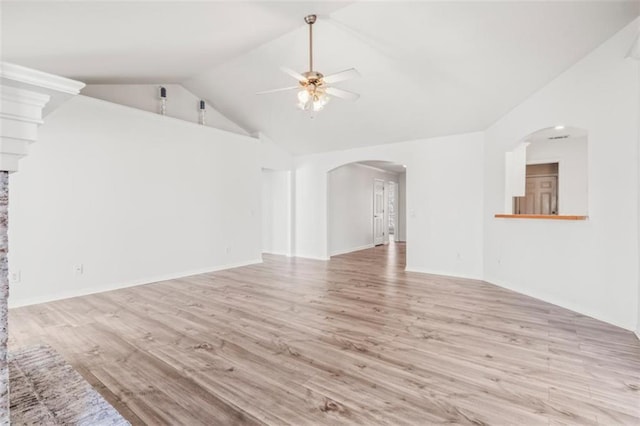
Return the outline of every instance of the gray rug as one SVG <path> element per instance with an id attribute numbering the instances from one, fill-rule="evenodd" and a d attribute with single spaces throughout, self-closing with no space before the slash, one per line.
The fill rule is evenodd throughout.
<path id="1" fill-rule="evenodd" d="M 10 391 L 10 416 L 12 425 L 128 425 L 130 424 L 108 403 L 56 352 L 49 346 L 42 345 L 13 351 L 9 354 Z"/>

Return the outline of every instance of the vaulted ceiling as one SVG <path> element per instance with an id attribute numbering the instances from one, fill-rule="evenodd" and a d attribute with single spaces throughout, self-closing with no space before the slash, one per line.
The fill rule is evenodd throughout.
<path id="1" fill-rule="evenodd" d="M 2 59 L 92 83 L 142 83 L 179 82 L 251 132 L 261 131 L 295 154 L 302 154 L 482 130 L 561 73 L 639 15 L 639 1 L 529 2 L 234 2 L 17 2 L 2 2 Z M 258 96 L 255 91 L 294 85 L 295 81 L 278 69 L 283 66 L 306 72 L 308 41 L 303 17 L 311 12 L 320 15 L 314 30 L 316 68 L 325 74 L 356 66 L 363 77 L 336 85 L 362 94 L 356 103 L 335 99 L 313 118 L 295 108 L 295 91 Z"/>
<path id="2" fill-rule="evenodd" d="M 90 83 L 177 83 L 223 63 L 301 26 L 303 16 L 312 8 L 328 15 L 346 3 L 318 2 L 167 1 L 32 1 L 28 0 L 4 1 L 0 2 L 2 26 L 2 55 L 5 60 Z"/>

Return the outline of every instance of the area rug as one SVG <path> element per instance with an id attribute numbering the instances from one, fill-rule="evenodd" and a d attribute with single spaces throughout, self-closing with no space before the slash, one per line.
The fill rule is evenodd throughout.
<path id="1" fill-rule="evenodd" d="M 56 352 L 50 346 L 42 345 L 10 352 L 9 357 L 10 391 L 10 416 L 12 425 L 128 425 L 130 424 L 99 394 Z"/>

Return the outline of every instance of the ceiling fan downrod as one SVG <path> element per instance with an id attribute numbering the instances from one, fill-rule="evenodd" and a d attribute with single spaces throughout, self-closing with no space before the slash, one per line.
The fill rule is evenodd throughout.
<path id="1" fill-rule="evenodd" d="M 312 14 L 311 15 L 307 15 L 304 19 L 304 20 L 309 26 L 309 72 L 313 72 L 313 36 L 312 27 L 314 23 L 315 23 L 317 18 L 316 15 Z"/>

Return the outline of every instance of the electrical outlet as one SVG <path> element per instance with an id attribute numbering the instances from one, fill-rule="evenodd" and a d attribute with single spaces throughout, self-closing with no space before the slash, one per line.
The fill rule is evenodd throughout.
<path id="1" fill-rule="evenodd" d="M 21 271 L 17 270 L 19 271 L 14 271 L 10 272 L 9 277 L 9 282 L 12 283 L 19 283 L 21 280 Z"/>
<path id="2" fill-rule="evenodd" d="M 84 270 L 83 264 L 78 264 L 73 266 L 73 270 L 75 275 L 78 276 L 83 274 Z"/>

